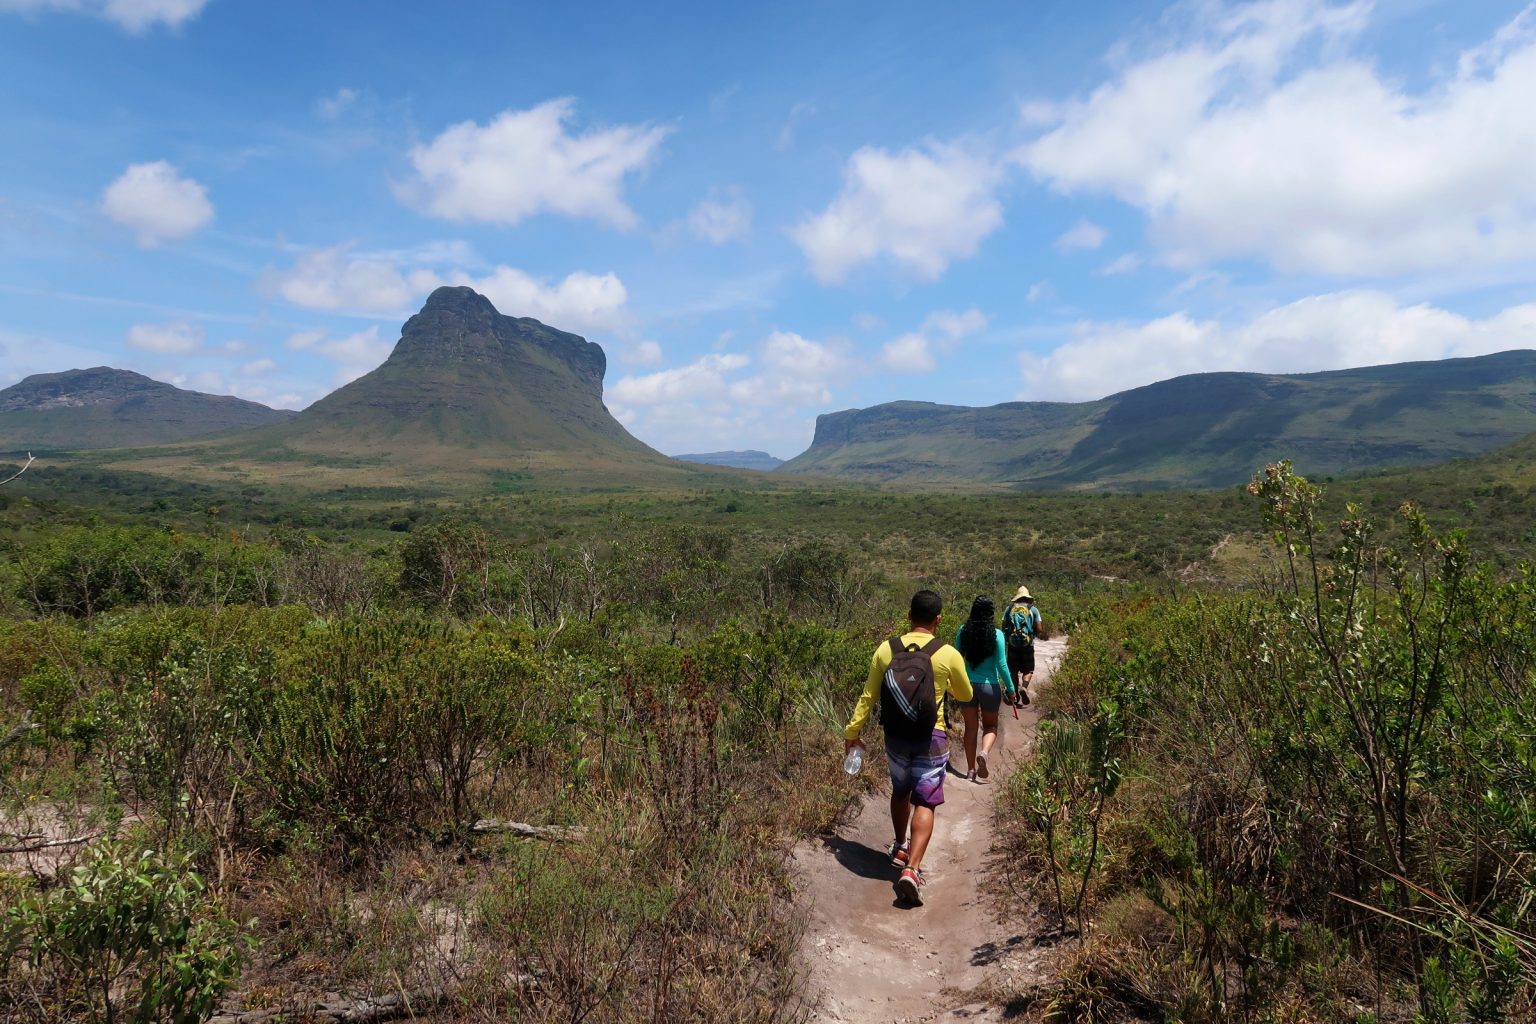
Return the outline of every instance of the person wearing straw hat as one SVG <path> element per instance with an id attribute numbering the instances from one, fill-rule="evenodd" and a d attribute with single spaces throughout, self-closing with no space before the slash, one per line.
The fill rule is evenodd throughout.
<path id="1" fill-rule="evenodd" d="M 1005 638 L 1009 672 L 1014 680 L 1018 704 L 1022 707 L 1030 702 L 1028 691 L 1035 669 L 1035 655 L 1033 643 L 1041 628 L 1040 613 L 1028 588 L 1020 585 L 1003 616 L 1002 631 Z"/>

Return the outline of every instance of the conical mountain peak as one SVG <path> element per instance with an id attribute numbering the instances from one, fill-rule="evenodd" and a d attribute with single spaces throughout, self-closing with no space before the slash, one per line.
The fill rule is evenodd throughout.
<path id="1" fill-rule="evenodd" d="M 486 297 L 467 287 L 439 287 L 406 323 L 391 355 L 381 366 L 312 405 L 290 422 L 264 436 L 294 450 L 322 453 L 354 452 L 406 462 L 462 465 L 469 459 L 492 465 L 535 455 L 552 465 L 577 459 L 654 460 L 661 457 L 630 435 L 602 404 L 602 384 L 607 362 L 601 346 L 533 319 L 502 315 Z"/>

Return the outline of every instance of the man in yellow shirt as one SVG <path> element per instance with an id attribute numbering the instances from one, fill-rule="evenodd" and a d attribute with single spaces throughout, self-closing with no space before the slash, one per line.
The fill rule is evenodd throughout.
<path id="1" fill-rule="evenodd" d="M 895 886 L 898 897 L 920 906 L 925 880 L 920 866 L 933 832 L 935 809 L 944 802 L 943 785 L 949 759 L 944 704 L 946 692 L 960 702 L 972 699 L 972 688 L 962 655 L 935 636 L 942 614 L 942 600 L 936 592 L 922 589 L 912 596 L 909 612 L 910 629 L 900 637 L 883 642 L 873 654 L 866 683 L 845 733 L 845 751 L 863 745 L 859 737 L 877 700 L 881 703 L 891 784 L 890 810 L 895 838 L 888 851 L 893 864 L 903 868 Z M 933 705 L 927 704 L 928 693 L 902 693 L 891 667 L 898 662 L 906 679 L 921 678 L 926 692 L 925 670 L 931 671 Z"/>

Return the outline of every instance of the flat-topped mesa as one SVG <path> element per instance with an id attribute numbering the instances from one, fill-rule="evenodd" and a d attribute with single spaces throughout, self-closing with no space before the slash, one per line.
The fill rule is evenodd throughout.
<path id="1" fill-rule="evenodd" d="M 385 365 L 417 370 L 453 367 L 493 367 L 515 373 L 549 357 L 564 365 L 600 399 L 607 360 L 600 346 L 577 335 L 552 328 L 532 318 L 516 318 L 499 313 L 489 299 L 466 286 L 444 286 L 433 291 L 420 311 L 404 324 L 400 339 Z"/>
<path id="2" fill-rule="evenodd" d="M 1486 452 L 1536 431 L 1536 350 L 1514 350 L 1482 356 L 1290 375 L 1220 372 L 1181 376 L 1082 403 L 1014 402 L 979 408 L 902 401 L 818 416 L 812 446 L 780 468 L 781 473 L 819 473 L 843 479 L 1002 485 L 1033 489 L 1144 489 L 1228 486 L 1246 481 L 1257 467 L 1280 458 L 1293 458 L 1300 472 L 1321 476 L 1431 463 Z"/>

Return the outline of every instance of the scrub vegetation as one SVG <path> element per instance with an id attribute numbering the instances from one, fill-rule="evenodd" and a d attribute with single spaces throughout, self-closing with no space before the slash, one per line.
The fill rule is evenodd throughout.
<path id="1" fill-rule="evenodd" d="M 1060 984 L 1010 995 L 1033 1016 L 1066 1019 L 1514 1021 L 1530 1011 L 1532 624 L 1530 482 L 1455 466 L 1424 508 L 1387 516 L 1423 476 L 1343 481 L 1324 496 L 1282 467 L 1245 492 L 1023 497 L 773 487 L 595 493 L 539 490 L 515 475 L 481 499 L 415 498 L 390 491 L 312 495 L 170 484 L 157 478 L 35 469 L 0 493 L 0 1020 L 184 1021 L 247 1011 L 457 1020 L 800 1021 L 807 1011 L 785 853 L 796 837 L 827 827 L 861 792 L 841 774 L 839 734 L 874 644 L 893 630 L 914 585 L 940 589 L 955 621 L 977 592 L 1002 597 L 1027 580 L 1053 628 L 1073 636 L 1035 764 L 1016 777 L 1002 804 L 1013 886 L 1062 953 Z"/>

